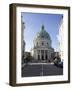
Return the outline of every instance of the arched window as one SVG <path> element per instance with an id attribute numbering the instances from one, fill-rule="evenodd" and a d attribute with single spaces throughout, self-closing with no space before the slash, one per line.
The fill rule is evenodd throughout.
<path id="1" fill-rule="evenodd" d="M 48 41 L 47 44 L 48 46 Z"/>
<path id="2" fill-rule="evenodd" d="M 42 45 L 44 45 L 44 42 L 42 42 Z"/>
<path id="3" fill-rule="evenodd" d="M 37 45 L 38 47 L 38 43 L 37 41 Z"/>

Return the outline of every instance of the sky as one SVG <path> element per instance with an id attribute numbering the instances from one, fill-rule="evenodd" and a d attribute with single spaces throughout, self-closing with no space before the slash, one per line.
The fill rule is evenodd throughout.
<path id="1" fill-rule="evenodd" d="M 36 13 L 31 13 L 23 12 L 22 11 L 21 16 L 23 16 L 23 22 L 25 23 L 24 38 L 26 44 L 25 47 L 25 51 L 30 51 L 33 47 L 33 41 L 36 35 L 40 30 L 42 25 L 44 25 L 45 29 L 49 34 L 51 38 L 52 42 L 52 47 L 56 50 L 58 46 L 58 41 L 57 37 L 59 30 L 59 26 L 61 19 L 63 15 L 61 14 L 50 14 Z"/>

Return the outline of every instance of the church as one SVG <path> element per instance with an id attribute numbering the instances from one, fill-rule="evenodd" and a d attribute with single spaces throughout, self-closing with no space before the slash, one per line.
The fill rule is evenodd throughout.
<path id="1" fill-rule="evenodd" d="M 31 51 L 32 57 L 36 60 L 42 61 L 46 61 L 51 60 L 51 55 L 54 51 L 54 49 L 52 47 L 52 42 L 51 38 L 49 34 L 45 29 L 44 25 L 42 25 L 40 30 L 35 37 L 33 41 L 33 47 Z"/>

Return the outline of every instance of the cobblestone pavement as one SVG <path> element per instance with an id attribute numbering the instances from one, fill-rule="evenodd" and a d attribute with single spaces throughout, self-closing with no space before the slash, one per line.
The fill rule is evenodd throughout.
<path id="1" fill-rule="evenodd" d="M 22 77 L 27 77 L 40 76 L 45 76 L 58 75 L 63 75 L 63 68 L 58 67 L 53 64 L 45 64 L 47 63 L 41 64 L 43 63 L 38 64 L 34 63 L 35 64 L 27 64 L 22 67 Z"/>

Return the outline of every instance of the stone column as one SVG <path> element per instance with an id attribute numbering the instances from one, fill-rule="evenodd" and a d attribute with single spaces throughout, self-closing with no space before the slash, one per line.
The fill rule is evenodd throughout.
<path id="1" fill-rule="evenodd" d="M 41 59 L 41 49 L 40 51 L 40 61 Z"/>
<path id="2" fill-rule="evenodd" d="M 44 51 L 44 61 L 45 59 L 45 49 Z"/>
<path id="3" fill-rule="evenodd" d="M 37 49 L 35 52 L 35 58 L 37 61 L 38 58 L 37 53 Z"/>
<path id="4" fill-rule="evenodd" d="M 49 49 L 47 53 L 48 58 L 49 60 Z"/>
<path id="5" fill-rule="evenodd" d="M 49 60 L 50 58 L 51 53 L 49 49 Z"/>
<path id="6" fill-rule="evenodd" d="M 37 58 L 36 58 L 38 61 L 38 54 L 37 52 L 36 55 Z"/>

